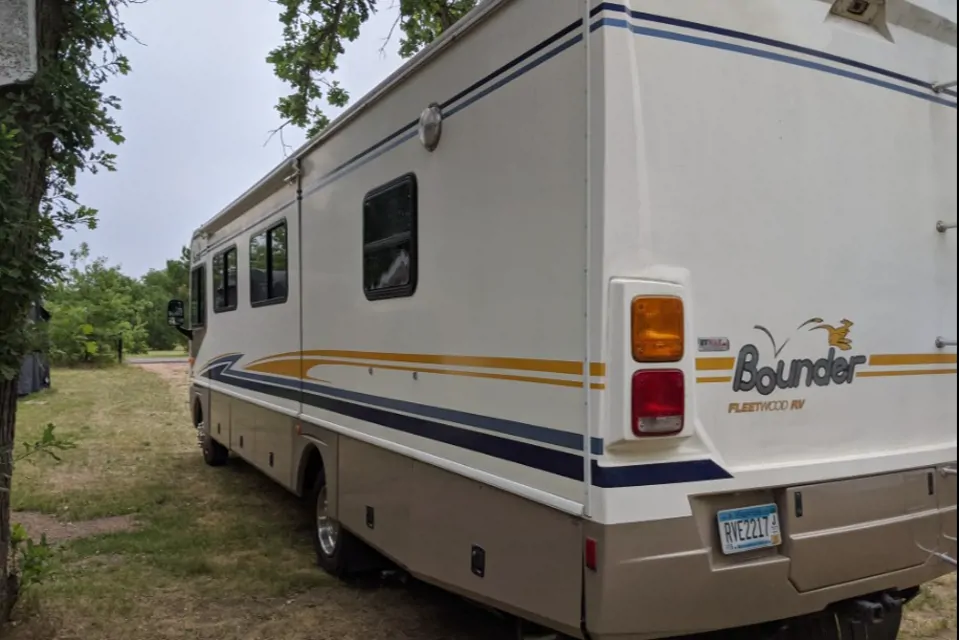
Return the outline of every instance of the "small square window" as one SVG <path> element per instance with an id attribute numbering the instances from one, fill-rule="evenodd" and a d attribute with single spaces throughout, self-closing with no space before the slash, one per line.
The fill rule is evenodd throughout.
<path id="1" fill-rule="evenodd" d="M 413 295 L 417 282 L 417 183 L 414 174 L 408 174 L 369 193 L 364 200 L 363 225 L 363 271 L 365 296 L 370 300 L 409 296 Z"/>

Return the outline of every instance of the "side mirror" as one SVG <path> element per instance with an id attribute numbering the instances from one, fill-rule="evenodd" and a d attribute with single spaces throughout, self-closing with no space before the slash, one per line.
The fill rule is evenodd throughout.
<path id="1" fill-rule="evenodd" d="M 175 327 L 182 327 L 185 321 L 185 307 L 183 301 L 179 300 L 169 300 L 167 308 L 167 314 L 168 324 Z"/>

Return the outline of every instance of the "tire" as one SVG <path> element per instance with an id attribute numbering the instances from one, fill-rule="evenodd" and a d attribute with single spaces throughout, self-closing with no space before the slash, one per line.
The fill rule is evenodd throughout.
<path id="1" fill-rule="evenodd" d="M 228 462 L 229 454 L 229 450 L 223 445 L 216 441 L 208 434 L 203 434 L 201 447 L 205 463 L 210 466 L 215 467 L 223 466 Z"/>
<path id="2" fill-rule="evenodd" d="M 327 486 L 321 470 L 310 494 L 313 515 L 311 529 L 317 565 L 332 576 L 342 579 L 349 577 L 359 572 L 364 564 L 363 545 L 354 535 L 340 525 L 339 521 L 332 517 L 328 512 Z"/>

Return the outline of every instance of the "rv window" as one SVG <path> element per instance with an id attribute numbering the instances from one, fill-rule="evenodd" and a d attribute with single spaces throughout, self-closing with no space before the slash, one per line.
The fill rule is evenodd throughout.
<path id="1" fill-rule="evenodd" d="M 205 271 L 205 265 L 201 264 L 192 270 L 191 274 L 190 293 L 190 318 L 191 328 L 202 327 L 205 323 L 205 314 L 206 304 L 205 286 L 206 282 Z"/>
<path id="2" fill-rule="evenodd" d="M 363 264 L 364 290 L 367 298 L 371 300 L 412 295 L 415 291 L 417 276 L 417 187 L 415 175 L 409 174 L 369 193 L 364 200 L 363 233 Z"/>
<path id="3" fill-rule="evenodd" d="M 250 238 L 250 281 L 251 305 L 259 306 L 286 302 L 288 288 L 287 227 L 284 221 Z"/>
<path id="4" fill-rule="evenodd" d="M 237 308 L 237 252 L 235 246 L 227 249 L 214 256 L 213 265 L 214 312 L 220 312 L 233 310 Z"/>

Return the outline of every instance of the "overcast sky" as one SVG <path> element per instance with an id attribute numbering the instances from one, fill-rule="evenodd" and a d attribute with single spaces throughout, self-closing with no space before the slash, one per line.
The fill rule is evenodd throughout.
<path id="1" fill-rule="evenodd" d="M 100 210 L 97 230 L 68 232 L 59 248 L 66 251 L 86 240 L 93 256 L 106 256 L 111 264 L 120 264 L 128 275 L 139 276 L 151 268 L 161 268 L 167 259 L 178 256 L 180 248 L 188 243 L 192 230 L 215 214 L 277 165 L 283 158 L 280 142 L 275 138 L 264 147 L 270 131 L 282 122 L 273 105 L 289 89 L 275 77 L 265 57 L 281 40 L 278 6 L 268 0 L 154 0 L 128 8 L 123 19 L 144 46 L 129 41 L 124 48 L 133 66 L 130 75 L 111 81 L 109 91 L 122 99 L 123 110 L 116 115 L 127 141 L 114 149 L 118 155 L 117 172 L 82 176 L 77 186 L 83 202 Z M 382 54 L 380 49 L 397 13 L 384 1 L 382 11 L 370 20 L 360 38 L 347 46 L 336 76 L 357 100 L 403 62 L 396 53 L 399 44 L 396 34 Z M 285 141 L 296 148 L 305 140 L 298 130 L 288 130 Z"/>

